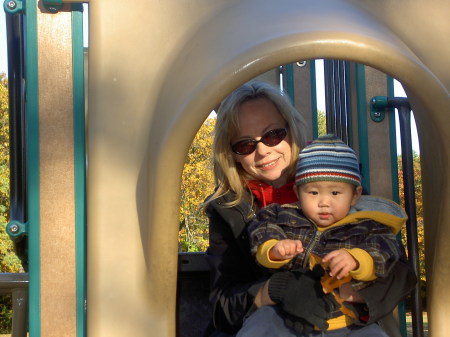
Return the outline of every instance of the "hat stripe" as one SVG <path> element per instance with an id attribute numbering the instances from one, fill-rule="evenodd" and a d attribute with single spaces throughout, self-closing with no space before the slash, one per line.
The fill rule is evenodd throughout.
<path id="1" fill-rule="evenodd" d="M 332 169 L 333 170 L 337 169 L 346 170 L 359 171 L 359 164 L 357 163 L 342 162 L 336 161 L 330 160 L 332 161 L 314 161 L 306 163 L 301 164 L 300 168 L 301 168 L 302 172 L 304 170 L 328 170 Z"/>
<path id="2" fill-rule="evenodd" d="M 361 178 L 358 159 L 355 152 L 346 144 L 340 139 L 333 135 L 329 135 L 320 137 L 302 150 L 299 155 L 299 159 L 297 166 L 296 179 L 295 177 L 296 184 L 302 184 L 313 181 L 340 181 L 345 182 L 359 186 L 361 183 Z"/>
<path id="3" fill-rule="evenodd" d="M 334 157 L 330 156 L 330 157 L 320 156 L 305 158 L 302 155 L 300 158 L 302 161 L 302 165 L 308 164 L 316 162 L 323 163 L 327 163 L 332 164 L 337 162 L 342 164 L 346 164 L 352 166 L 359 166 L 359 164 L 356 159 L 357 158 L 350 158 Z"/>
<path id="4" fill-rule="evenodd" d="M 359 174 L 352 172 L 348 170 L 340 169 L 333 169 L 333 171 L 332 171 L 328 169 L 311 169 L 309 170 L 302 170 L 302 172 L 301 173 L 297 173 L 297 176 L 300 176 L 312 174 L 316 173 L 321 174 L 325 173 L 343 175 L 359 176 Z"/>
<path id="5" fill-rule="evenodd" d="M 318 156 L 322 156 L 324 155 L 334 157 L 339 157 L 346 158 L 357 159 L 356 155 L 353 153 L 348 152 L 344 151 L 337 151 L 334 153 L 329 154 L 329 151 L 324 151 L 326 150 L 322 149 L 319 151 L 312 151 L 302 152 L 301 154 L 302 158 L 306 158 Z"/>
<path id="6" fill-rule="evenodd" d="M 337 177 L 344 178 L 354 179 L 355 181 L 359 181 L 359 177 L 356 175 L 341 173 L 334 172 L 331 174 L 328 172 L 321 172 L 323 173 L 317 172 L 313 172 L 315 173 L 304 174 L 297 177 L 298 179 L 317 178 Z"/>

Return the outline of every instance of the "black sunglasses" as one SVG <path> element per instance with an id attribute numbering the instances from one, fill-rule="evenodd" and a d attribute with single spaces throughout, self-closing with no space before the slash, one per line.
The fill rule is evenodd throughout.
<path id="1" fill-rule="evenodd" d="M 272 147 L 277 145 L 283 140 L 284 140 L 287 135 L 287 128 L 277 128 L 279 129 L 274 129 L 267 132 L 262 136 L 260 140 L 250 139 L 244 139 L 237 142 L 231 145 L 232 151 L 237 154 L 242 155 L 247 155 L 255 151 L 258 143 L 261 142 L 267 146 Z"/>

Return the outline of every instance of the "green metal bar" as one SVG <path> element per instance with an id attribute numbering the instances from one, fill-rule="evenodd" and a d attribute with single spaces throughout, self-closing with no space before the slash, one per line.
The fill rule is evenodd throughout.
<path id="1" fill-rule="evenodd" d="M 392 192 L 393 200 L 398 203 L 400 202 L 399 193 L 398 167 L 398 162 L 396 134 L 395 108 L 389 108 L 388 119 L 389 126 L 390 148 L 392 184 Z M 387 75 L 387 97 L 394 97 L 394 85 L 393 78 Z"/>
<path id="2" fill-rule="evenodd" d="M 285 66 L 285 71 L 286 81 L 285 79 L 286 86 L 286 90 L 288 94 L 291 99 L 291 101 L 294 105 L 295 100 L 294 87 L 294 81 L 293 68 L 293 64 L 289 64 Z"/>
<path id="3" fill-rule="evenodd" d="M 86 295 L 86 200 L 85 139 L 85 113 L 84 60 L 83 37 L 83 8 L 82 4 L 72 4 L 72 33 L 73 97 L 74 133 L 74 153 L 75 185 L 75 225 L 76 247 L 76 315 L 77 337 L 82 337 L 86 336 L 86 311 L 85 307 Z"/>
<path id="4" fill-rule="evenodd" d="M 359 158 L 362 166 L 361 169 L 363 184 L 364 187 L 367 192 L 370 193 L 370 168 L 368 138 L 367 113 L 366 82 L 365 84 L 365 70 L 364 65 L 360 64 L 356 64 L 355 74 L 356 80 L 358 124 L 359 153 Z"/>
<path id="5" fill-rule="evenodd" d="M 40 336 L 41 324 L 40 320 L 41 316 L 40 307 L 40 180 L 39 176 L 40 172 L 39 147 L 39 108 L 38 67 L 37 19 L 37 7 L 36 0 L 26 0 L 26 4 L 25 8 L 26 12 L 25 18 L 26 26 L 25 36 L 26 92 L 26 123 L 27 165 L 29 169 L 27 170 L 28 192 L 28 209 L 29 239 L 28 243 L 29 261 L 29 328 L 30 336 L 35 337 Z"/>
<path id="6" fill-rule="evenodd" d="M 311 103 L 312 125 L 312 134 L 314 140 L 318 137 L 318 120 L 317 101 L 317 97 L 316 76 L 316 61 L 311 59 L 310 64 L 310 76 L 311 98 Z"/>

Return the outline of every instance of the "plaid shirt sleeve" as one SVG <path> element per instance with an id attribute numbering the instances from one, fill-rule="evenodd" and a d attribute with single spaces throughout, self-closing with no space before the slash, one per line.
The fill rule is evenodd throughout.
<path id="1" fill-rule="evenodd" d="M 272 204 L 263 208 L 258 211 L 254 220 L 250 224 L 248 228 L 252 254 L 256 254 L 258 246 L 271 239 L 280 240 L 286 239 L 287 237 L 280 225 L 284 222 L 286 222 L 285 215 L 281 206 L 277 204 Z"/>
<path id="2" fill-rule="evenodd" d="M 375 273 L 376 277 L 384 277 L 391 271 L 392 267 L 400 258 L 405 256 L 404 248 L 400 243 L 389 227 L 374 221 L 368 220 L 370 221 L 365 221 L 358 225 L 366 227 L 367 233 L 362 243 L 356 247 L 365 250 L 374 259 Z"/>

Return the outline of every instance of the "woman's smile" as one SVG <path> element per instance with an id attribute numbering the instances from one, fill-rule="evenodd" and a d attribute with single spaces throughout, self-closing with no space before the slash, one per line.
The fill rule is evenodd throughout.
<path id="1" fill-rule="evenodd" d="M 268 170 L 273 169 L 278 163 L 279 158 L 280 160 L 280 157 L 276 159 L 266 163 L 259 165 L 257 165 L 255 166 L 263 170 Z"/>

